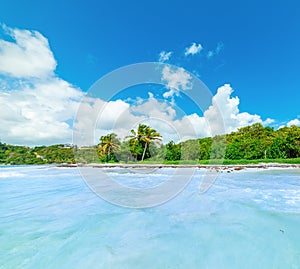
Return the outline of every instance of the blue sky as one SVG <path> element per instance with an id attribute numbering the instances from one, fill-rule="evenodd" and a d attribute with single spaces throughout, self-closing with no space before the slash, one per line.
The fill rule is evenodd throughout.
<path id="1" fill-rule="evenodd" d="M 213 95 L 217 94 L 218 88 L 229 83 L 234 91 L 231 95 L 232 99 L 237 96 L 240 101 L 238 107 L 240 111 L 259 115 L 263 121 L 268 118 L 274 119 L 272 126 L 278 127 L 299 118 L 300 78 L 299 73 L 300 51 L 300 4 L 296 1 L 152 1 L 56 1 L 30 1 L 3 0 L 1 4 L 0 22 L 8 27 L 40 32 L 48 41 L 50 50 L 57 64 L 53 71 L 56 77 L 85 92 L 98 79 L 109 72 L 125 65 L 142 62 L 155 61 L 159 60 L 159 52 L 173 52 L 167 63 L 182 67 L 198 76 L 209 88 Z M 194 43 L 203 47 L 196 55 L 184 56 L 185 50 Z M 14 41 L 2 31 L 0 38 L 7 41 Z M 11 80 L 12 76 L 5 73 L 0 74 L 3 80 Z M 181 102 L 180 106 L 184 108 L 185 104 Z M 20 143 L 18 139 L 11 142 Z"/>

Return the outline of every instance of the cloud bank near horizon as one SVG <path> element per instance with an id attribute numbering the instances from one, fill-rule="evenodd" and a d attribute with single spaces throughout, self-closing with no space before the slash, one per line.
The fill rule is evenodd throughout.
<path id="1" fill-rule="evenodd" d="M 105 101 L 98 98 L 88 98 L 81 104 L 82 98 L 86 95 L 84 91 L 59 77 L 55 73 L 57 63 L 46 37 L 36 31 L 23 30 L 10 28 L 2 25 L 3 30 L 11 41 L 0 39 L 0 140 L 7 143 L 33 145 L 46 145 L 58 143 L 72 143 L 73 121 L 80 104 L 91 118 L 78 117 L 74 125 L 75 128 L 94 128 L 97 137 L 113 131 L 118 134 L 121 138 L 127 136 L 129 130 L 141 122 L 148 124 L 159 131 L 164 138 L 164 142 L 184 140 L 197 137 L 203 137 L 211 135 L 210 127 L 207 123 L 215 120 L 217 108 L 221 111 L 227 133 L 247 125 L 259 122 L 263 124 L 269 124 L 274 121 L 270 119 L 263 120 L 261 116 L 239 111 L 240 101 L 238 97 L 232 97 L 233 91 L 232 87 L 228 84 L 221 86 L 213 98 L 211 106 L 201 116 L 195 113 L 189 114 L 179 117 L 173 97 L 179 94 L 179 90 L 187 90 L 190 86 L 190 76 L 182 67 L 175 70 L 164 68 L 162 72 L 162 79 L 169 85 L 163 95 L 164 100 L 158 99 L 150 92 L 147 99 L 141 100 L 137 95 L 136 102 L 130 103 L 125 100 Z M 193 43 L 186 51 L 190 56 L 198 53 L 202 50 L 202 45 Z M 167 61 L 173 53 L 166 52 L 161 55 L 163 61 Z M 297 118 L 288 123 L 300 126 L 300 122 Z M 98 111 L 100 106 L 105 108 L 99 119 Z M 91 127 L 92 121 L 97 121 L 96 127 Z"/>

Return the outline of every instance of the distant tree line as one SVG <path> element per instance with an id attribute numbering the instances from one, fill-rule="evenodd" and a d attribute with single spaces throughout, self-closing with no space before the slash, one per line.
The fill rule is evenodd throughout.
<path id="1" fill-rule="evenodd" d="M 0 142 L 0 163 L 5 164 L 10 164 L 14 165 L 23 164 L 40 164 L 63 163 L 74 163 L 75 161 L 72 147 L 67 147 L 63 144 L 59 145 L 43 146 L 34 147 L 34 148 L 23 146 L 18 146 L 6 144 Z"/>
<path id="2" fill-rule="evenodd" d="M 63 145 L 63 144 L 48 146 L 31 147 L 10 145 L 0 142 L 0 164 L 36 164 L 69 163 L 126 162 L 149 161 L 158 162 L 186 160 L 192 160 L 197 161 L 213 159 L 242 160 L 271 159 L 279 159 L 300 158 L 300 127 L 295 126 L 285 127 L 275 130 L 270 127 L 265 127 L 261 124 L 257 123 L 250 126 L 241 128 L 236 131 L 229 134 L 212 137 L 202 138 L 176 143 L 171 141 L 164 145 L 161 143 L 162 137 L 157 131 L 149 126 L 142 124 L 139 125 L 135 131 L 133 128 L 123 142 L 113 133 L 108 134 L 100 137 L 98 145 L 78 148 L 77 146 Z"/>
<path id="3" fill-rule="evenodd" d="M 285 127 L 275 130 L 270 127 L 264 127 L 261 123 L 257 123 L 250 126 L 240 128 L 235 132 L 229 134 L 212 137 L 202 138 L 175 143 L 172 140 L 165 145 L 153 143 L 161 140 L 160 134 L 155 130 L 145 125 L 139 125 L 137 131 L 131 130 L 131 136 L 126 137 L 130 139 L 122 142 L 118 139 L 116 134 L 110 134 L 100 138 L 99 149 L 99 156 L 102 161 L 141 161 L 145 159 L 151 159 L 155 161 L 200 160 L 219 159 L 238 160 L 275 159 L 300 158 L 300 127 L 295 126 Z M 103 150 L 110 144 L 109 151 Z M 148 129 L 148 135 L 144 133 Z"/>
<path id="4" fill-rule="evenodd" d="M 249 126 L 241 128 L 236 131 L 229 134 L 219 136 L 197 139 L 175 144 L 171 141 L 166 146 L 166 154 L 165 158 L 168 160 L 191 160 L 189 159 L 199 160 L 218 159 L 222 158 L 230 160 L 239 160 L 243 159 L 247 160 L 264 159 L 275 159 L 300 158 L 300 127 L 295 126 L 285 127 L 275 130 L 270 127 L 265 127 L 259 123 Z"/>

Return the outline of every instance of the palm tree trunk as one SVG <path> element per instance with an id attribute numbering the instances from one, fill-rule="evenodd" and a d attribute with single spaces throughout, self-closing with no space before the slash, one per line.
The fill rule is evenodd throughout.
<path id="1" fill-rule="evenodd" d="M 145 145 L 142 157 L 142 162 L 144 159 L 145 155 L 148 144 L 146 141 Z"/>
<path id="2" fill-rule="evenodd" d="M 110 148 L 108 148 L 107 156 L 106 161 L 107 162 L 109 162 L 110 152 Z"/>

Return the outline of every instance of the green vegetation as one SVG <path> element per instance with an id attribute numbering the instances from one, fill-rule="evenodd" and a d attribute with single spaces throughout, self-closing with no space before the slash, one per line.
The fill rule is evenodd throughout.
<path id="1" fill-rule="evenodd" d="M 0 164 L 40 164 L 63 163 L 88 163 L 111 162 L 134 163 L 132 162 L 176 164 L 257 164 L 262 162 L 295 163 L 300 164 L 300 127 L 295 126 L 285 127 L 275 130 L 270 127 L 264 127 L 259 123 L 241 128 L 236 131 L 229 134 L 186 141 L 177 144 L 171 141 L 165 145 L 159 143 L 162 138 L 160 134 L 154 129 L 141 123 L 136 130 L 131 130 L 131 135 L 121 142 L 117 135 L 113 133 L 101 136 L 99 145 L 79 148 L 76 146 L 62 145 L 42 146 L 33 148 L 22 146 L 16 146 L 5 144 L 0 142 Z"/>
<path id="2" fill-rule="evenodd" d="M 0 164 L 10 164 L 14 165 L 25 164 L 40 164 L 63 163 L 74 163 L 75 161 L 73 152 L 73 148 L 63 145 L 54 145 L 46 147 L 46 146 L 35 147 L 33 148 L 22 146 L 16 146 L 0 143 Z"/>
<path id="3" fill-rule="evenodd" d="M 131 135 L 126 138 L 129 139 L 129 146 L 131 154 L 134 156 L 135 160 L 139 160 L 144 161 L 145 158 L 150 158 L 151 156 L 151 150 L 150 145 L 152 145 L 159 140 L 161 140 L 161 135 L 154 129 L 148 126 L 140 123 L 136 132 L 133 128 L 131 131 Z"/>
<path id="4" fill-rule="evenodd" d="M 254 124 L 254 125 L 241 128 L 236 132 L 226 135 L 227 145 L 225 159 L 237 160 L 244 159 L 248 160 L 263 159 L 277 159 L 296 158 L 300 157 L 300 127 L 294 126 L 281 128 L 276 131 L 269 127 L 264 127 L 260 124 Z"/>
<path id="5" fill-rule="evenodd" d="M 101 161 L 109 162 L 110 161 L 117 161 L 117 160 L 114 153 L 120 148 L 121 143 L 116 134 L 112 133 L 104 136 L 101 136 L 99 145 L 98 146 L 98 154 L 100 158 Z"/>

